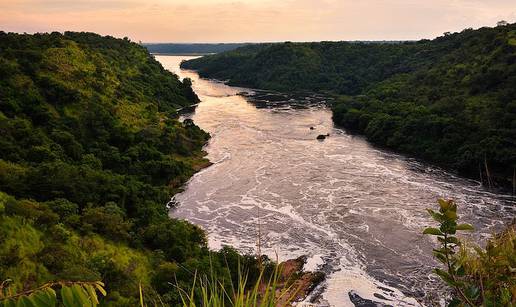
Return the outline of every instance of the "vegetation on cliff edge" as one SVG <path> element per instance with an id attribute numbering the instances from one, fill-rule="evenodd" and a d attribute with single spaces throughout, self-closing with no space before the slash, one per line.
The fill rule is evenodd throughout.
<path id="1" fill-rule="evenodd" d="M 227 282 L 238 262 L 250 272 L 250 280 L 257 277 L 256 258 L 241 256 L 229 247 L 217 252 L 208 251 L 205 234 L 201 229 L 185 221 L 170 219 L 165 205 L 186 180 L 207 163 L 202 148 L 209 136 L 190 121 L 182 123 L 177 120 L 177 109 L 199 102 L 188 80 L 182 82 L 173 74 L 165 70 L 143 47 L 124 39 L 105 37 L 90 33 L 58 33 L 27 35 L 0 32 L 0 162 L 0 276 L 12 293 L 33 289 L 51 281 L 104 281 L 108 295 L 101 298 L 104 305 L 121 306 L 136 306 L 139 300 L 138 289 L 140 282 L 152 301 L 158 293 L 166 304 L 178 305 L 181 298 L 172 282 L 189 290 L 194 272 L 203 273 L 213 272 L 223 282 Z"/>

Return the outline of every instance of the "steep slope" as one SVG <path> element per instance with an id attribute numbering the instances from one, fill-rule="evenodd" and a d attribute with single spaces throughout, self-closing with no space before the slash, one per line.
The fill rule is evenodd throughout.
<path id="1" fill-rule="evenodd" d="M 402 43 L 359 43 L 337 42 L 268 44 L 244 47 L 228 52 L 192 60 L 181 64 L 185 68 L 198 70 L 201 76 L 226 80 L 229 84 L 283 91 L 317 91 L 342 96 L 333 107 L 335 122 L 354 131 L 365 134 L 372 142 L 423 158 L 448 168 L 458 169 L 462 173 L 476 179 L 480 178 L 486 185 L 514 186 L 516 162 L 516 24 L 493 28 L 467 29 L 459 33 L 447 34 L 436 39 Z"/>
<path id="2" fill-rule="evenodd" d="M 394 74 L 408 71 L 412 68 L 406 56 L 417 52 L 418 45 L 411 43 L 375 44 L 371 43 L 328 42 L 314 43 L 294 43 L 288 42 L 281 44 L 264 44 L 247 46 L 231 51 L 187 61 L 182 64 L 183 68 L 197 70 L 202 77 L 206 77 L 227 80 L 229 84 L 258 88 L 285 91 L 330 91 L 344 94 L 356 94 L 362 91 L 368 84 L 382 80 Z"/>
<path id="3" fill-rule="evenodd" d="M 256 264 L 254 258 L 244 258 L 228 248 L 219 253 L 209 252 L 205 235 L 201 229 L 184 221 L 169 219 L 165 205 L 186 180 L 207 163 L 202 148 L 209 136 L 190 121 L 178 122 L 176 109 L 199 102 L 188 81 L 183 82 L 166 70 L 142 47 L 129 41 L 87 33 L 61 33 L 26 35 L 0 32 L 0 264 L 0 265 L 2 280 L 11 279 L 11 290 L 32 289 L 48 280 L 104 280 L 109 294 L 104 303 L 119 306 L 138 306 L 138 285 L 142 282 L 146 295 L 161 294 L 164 302 L 173 305 L 181 303 L 178 290 L 168 282 L 175 282 L 187 290 L 192 284 L 193 272 L 214 272 L 229 281 L 227 265 L 235 269 L 239 260 L 244 266 Z"/>

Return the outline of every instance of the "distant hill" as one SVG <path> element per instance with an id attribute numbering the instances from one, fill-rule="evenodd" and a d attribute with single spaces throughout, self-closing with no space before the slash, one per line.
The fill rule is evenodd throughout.
<path id="1" fill-rule="evenodd" d="M 142 45 L 147 48 L 149 52 L 153 53 L 162 54 L 205 54 L 218 53 L 233 50 L 249 44 L 243 43 L 216 43 L 212 44 L 208 43 L 195 43 L 191 44 L 181 43 L 147 43 Z"/>
<path id="2" fill-rule="evenodd" d="M 340 42 L 262 44 L 242 47 L 235 50 L 183 62 L 182 67 L 197 70 L 201 76 L 225 80 L 234 85 L 283 91 L 317 91 L 340 97 L 333 107 L 334 122 L 353 131 L 364 134 L 374 143 L 417 156 L 483 181 L 487 185 L 514 186 L 516 173 L 516 23 L 493 28 L 467 29 L 459 33 L 448 33 L 436 39 L 414 42 L 386 43 Z"/>

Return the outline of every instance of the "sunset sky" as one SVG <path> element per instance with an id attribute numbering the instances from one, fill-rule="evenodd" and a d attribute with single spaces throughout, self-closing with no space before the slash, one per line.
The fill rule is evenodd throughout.
<path id="1" fill-rule="evenodd" d="M 0 30 L 11 32 L 85 31 L 89 31 L 121 37 L 127 36 L 133 40 L 147 42 L 248 42 L 271 41 L 370 40 L 397 40 L 431 38 L 441 35 L 445 31 L 458 31 L 470 27 L 492 26 L 499 20 L 516 21 L 516 0 L 313 0 L 187 0 L 105 0 L 0 0 Z"/>

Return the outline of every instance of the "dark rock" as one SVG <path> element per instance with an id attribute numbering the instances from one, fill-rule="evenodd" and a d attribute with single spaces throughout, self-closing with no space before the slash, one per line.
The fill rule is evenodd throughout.
<path id="1" fill-rule="evenodd" d="M 322 140 L 326 139 L 327 136 L 325 135 L 318 135 L 317 138 L 317 140 Z"/>
<path id="2" fill-rule="evenodd" d="M 380 302 L 378 302 L 360 297 L 355 291 L 350 291 L 348 294 L 350 299 L 355 306 L 358 307 L 392 307 L 391 305 L 387 305 Z"/>
<path id="3" fill-rule="evenodd" d="M 378 293 L 373 293 L 373 296 L 377 298 L 389 301 L 391 300 L 382 295 Z"/>
<path id="4" fill-rule="evenodd" d="M 312 127 L 310 127 L 310 130 L 314 130 L 315 129 L 312 125 Z"/>

